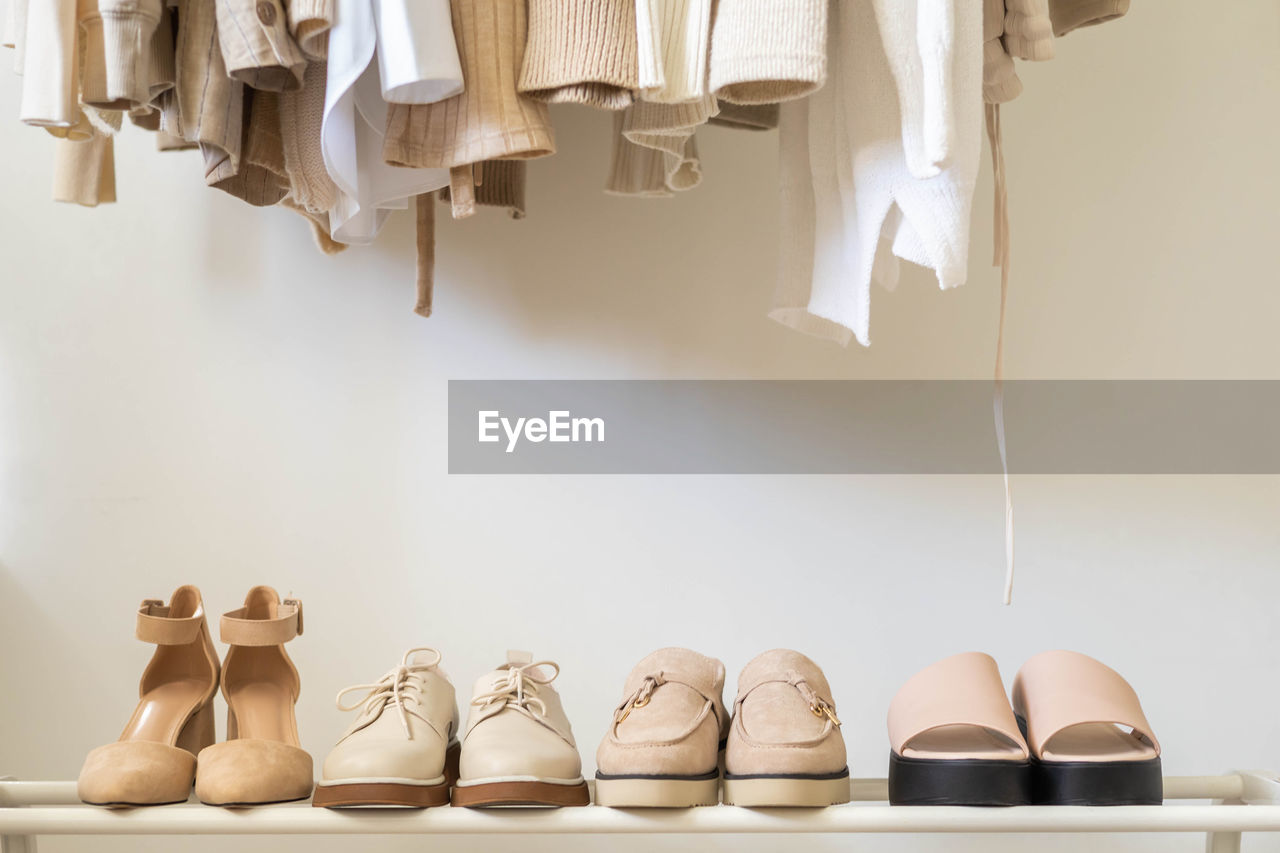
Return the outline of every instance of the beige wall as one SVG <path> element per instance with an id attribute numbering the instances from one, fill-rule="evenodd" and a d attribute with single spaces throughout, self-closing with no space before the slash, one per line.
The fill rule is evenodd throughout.
<path id="1" fill-rule="evenodd" d="M 994 348 L 997 275 L 985 264 L 990 238 L 989 169 L 977 194 L 970 284 L 945 294 L 914 270 L 893 294 L 875 293 L 871 350 L 845 350 L 792 333 L 766 320 L 775 254 L 775 137 L 705 131 L 705 186 L 673 201 L 604 197 L 609 118 L 581 110 L 557 110 L 561 155 L 531 167 L 529 219 L 514 223 L 488 210 L 470 222 L 441 224 L 436 318 L 413 316 L 411 222 L 396 218 L 378 248 L 324 259 L 290 213 L 251 210 L 203 186 L 195 154 L 157 154 L 139 132 L 119 144 L 120 204 L 90 212 L 48 203 L 49 139 L 16 123 L 17 80 L 0 73 L 0 146 L 5 160 L 0 233 L 0 774 L 71 779 L 88 748 L 115 736 L 130 711 L 146 649 L 132 639 L 132 607 L 185 581 L 201 584 L 211 610 L 232 609 L 250 585 L 266 581 L 306 599 L 308 632 L 295 645 L 305 684 L 299 714 L 304 745 L 320 756 L 346 724 L 330 703 L 338 687 L 378 676 L 407 645 L 436 644 L 461 685 L 514 645 L 562 662 L 562 690 L 588 762 L 630 664 L 659 644 L 686 644 L 723 658 L 733 675 L 758 650 L 784 644 L 812 653 L 832 677 L 856 776 L 885 772 L 884 708 L 899 682 L 929 660 L 967 648 L 991 650 L 1010 679 L 1022 659 L 1046 647 L 1074 647 L 1109 660 L 1138 686 L 1173 774 L 1280 765 L 1280 538 L 1278 478 L 1017 478 L 1020 580 L 1013 608 L 998 605 L 1003 562 L 1001 485 L 996 477 L 450 478 L 444 473 L 447 378 L 987 377 Z M 1005 111 L 1016 256 L 1007 341 L 1012 377 L 1280 377 L 1280 295 L 1274 261 L 1280 223 L 1280 11 L 1274 2 L 1147 1 L 1121 22 L 1067 38 L 1052 63 L 1022 69 L 1028 92 Z M 875 839 L 867 850 L 1076 850 L 1083 839 Z M 1097 849 L 1200 850 L 1200 838 L 1089 839 Z M 165 850 L 172 842 L 47 840 L 43 850 Z M 742 850 L 741 839 L 669 839 L 671 849 Z M 487 849 L 561 850 L 556 839 L 484 841 Z M 285 849 L 344 850 L 349 842 L 307 840 Z M 644 839 L 608 840 L 610 850 L 650 850 Z M 228 849 L 214 841 L 183 842 L 183 850 Z M 848 849 L 839 839 L 817 839 L 812 850 Z M 791 848 L 793 842 L 758 840 L 750 850 Z M 471 850 L 475 843 L 447 839 L 437 849 Z"/>

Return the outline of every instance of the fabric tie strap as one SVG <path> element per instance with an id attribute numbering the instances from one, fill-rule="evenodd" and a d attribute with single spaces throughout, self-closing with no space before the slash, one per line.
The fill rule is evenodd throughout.
<path id="1" fill-rule="evenodd" d="M 142 641 L 159 645 L 183 645 L 197 641 L 204 618 L 203 608 L 198 608 L 192 616 L 183 618 L 169 617 L 170 608 L 159 600 L 144 600 L 138 609 L 135 636 Z"/>
<path id="2" fill-rule="evenodd" d="M 274 607 L 275 617 L 263 619 L 250 618 L 247 606 L 224 614 L 220 622 L 220 634 L 223 642 L 231 645 L 248 646 L 271 646 L 284 644 L 303 632 L 302 602 L 297 599 L 286 599 Z"/>

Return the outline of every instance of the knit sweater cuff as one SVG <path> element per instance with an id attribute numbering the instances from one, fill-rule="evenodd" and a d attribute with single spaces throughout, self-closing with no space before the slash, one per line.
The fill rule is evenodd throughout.
<path id="1" fill-rule="evenodd" d="M 288 15 L 290 31 L 298 47 L 307 58 L 313 60 L 324 60 L 327 56 L 329 32 L 333 24 L 335 16 L 333 0 L 291 0 L 288 4 Z"/>
<path id="2" fill-rule="evenodd" d="M 620 0 L 532 0 L 529 4 L 529 31 L 518 89 L 531 97 L 550 103 L 578 103 L 609 110 L 621 110 L 633 101 L 638 82 L 637 37 L 634 4 Z"/>
<path id="3" fill-rule="evenodd" d="M 1061 36 L 1078 28 L 1102 23 L 1122 16 L 1127 13 L 1130 5 L 1129 0 L 1050 0 L 1050 14 L 1055 35 Z"/>
<path id="4" fill-rule="evenodd" d="M 127 110 L 149 103 L 151 79 L 156 72 L 152 62 L 151 39 L 158 23 L 157 18 L 138 13 L 108 13 L 85 18 L 80 21 L 84 43 L 81 99 L 84 104 L 102 109 Z"/>
<path id="5" fill-rule="evenodd" d="M 718 9 L 712 37 L 709 84 L 718 99 L 740 104 L 772 103 L 803 97 L 821 87 L 826 78 L 826 47 L 827 3 L 816 0 L 793 2 L 772 1 L 724 3 Z"/>
<path id="6" fill-rule="evenodd" d="M 1000 38 L 993 38 L 984 43 L 983 93 L 985 103 L 1000 104 L 1013 100 L 1022 92 L 1023 86 L 1016 72 L 1012 58 L 1005 51 Z"/>
<path id="7" fill-rule="evenodd" d="M 527 160 L 486 160 L 475 166 L 475 175 L 479 182 L 474 185 L 474 200 L 476 205 L 508 209 L 513 220 L 525 218 L 525 193 L 527 170 Z M 440 194 L 443 201 L 451 201 L 450 188 L 445 188 Z"/>
<path id="8" fill-rule="evenodd" d="M 1054 58 L 1054 35 L 1046 0 L 1009 0 L 1003 27 L 1003 39 L 1005 48 L 1012 57 L 1033 61 L 1044 61 Z"/>

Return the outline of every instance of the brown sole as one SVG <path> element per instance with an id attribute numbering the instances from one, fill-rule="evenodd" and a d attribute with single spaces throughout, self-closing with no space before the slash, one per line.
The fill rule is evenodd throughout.
<path id="1" fill-rule="evenodd" d="M 514 781 L 489 783 L 453 788 L 452 805 L 463 807 L 516 806 L 587 806 L 591 800 L 586 782 L 570 785 L 533 781 Z"/>
<path id="2" fill-rule="evenodd" d="M 334 808 L 364 806 L 397 806 L 415 808 L 425 808 L 450 804 L 450 788 L 457 779 L 460 754 L 460 746 L 454 743 L 446 752 L 444 783 L 428 786 L 398 783 L 356 783 L 332 785 L 316 785 L 311 804 L 315 807 Z"/>
<path id="3" fill-rule="evenodd" d="M 330 808 L 360 806 L 398 806 L 420 808 L 447 805 L 450 801 L 450 784 L 446 782 L 437 785 L 429 786 L 395 783 L 357 783 L 327 786 L 317 786 L 312 799 L 312 806 Z"/>

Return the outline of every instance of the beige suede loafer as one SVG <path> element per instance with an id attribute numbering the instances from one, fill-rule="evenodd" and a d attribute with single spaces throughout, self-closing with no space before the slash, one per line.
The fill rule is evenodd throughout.
<path id="1" fill-rule="evenodd" d="M 348 687 L 337 695 L 339 710 L 360 712 L 356 720 L 330 752 L 323 765 L 322 777 L 313 794 L 314 807 L 378 806 L 428 807 L 449 804 L 451 785 L 457 776 L 459 745 L 457 741 L 458 717 L 454 687 L 439 666 L 441 655 L 437 650 L 423 647 L 407 650 L 399 664 L 376 682 Z M 361 692 L 354 704 L 343 704 L 345 695 Z"/>
<path id="2" fill-rule="evenodd" d="M 820 668 L 809 658 L 795 651 L 778 649 L 762 653 L 744 668 L 738 679 L 738 690 L 725 756 L 724 803 L 752 807 L 781 806 L 825 806 L 849 802 L 850 792 L 846 750 L 829 685 Z"/>
<path id="3" fill-rule="evenodd" d="M 505 664 L 477 680 L 462 741 L 458 781 L 453 788 L 452 803 L 456 806 L 476 807 L 512 805 L 577 806 L 589 804 L 589 791 L 581 772 L 581 759 L 559 696 L 550 684 L 560 674 L 558 665 L 549 661 L 534 663 L 529 652 L 510 651 Z"/>
<path id="4" fill-rule="evenodd" d="M 597 750 L 596 804 L 615 807 L 687 807 L 719 804 L 719 756 L 728 727 L 728 716 L 722 698 L 725 676 L 723 663 L 687 649 L 667 648 L 652 653 L 638 663 L 626 680 L 622 703 L 616 707 L 611 727 Z"/>

